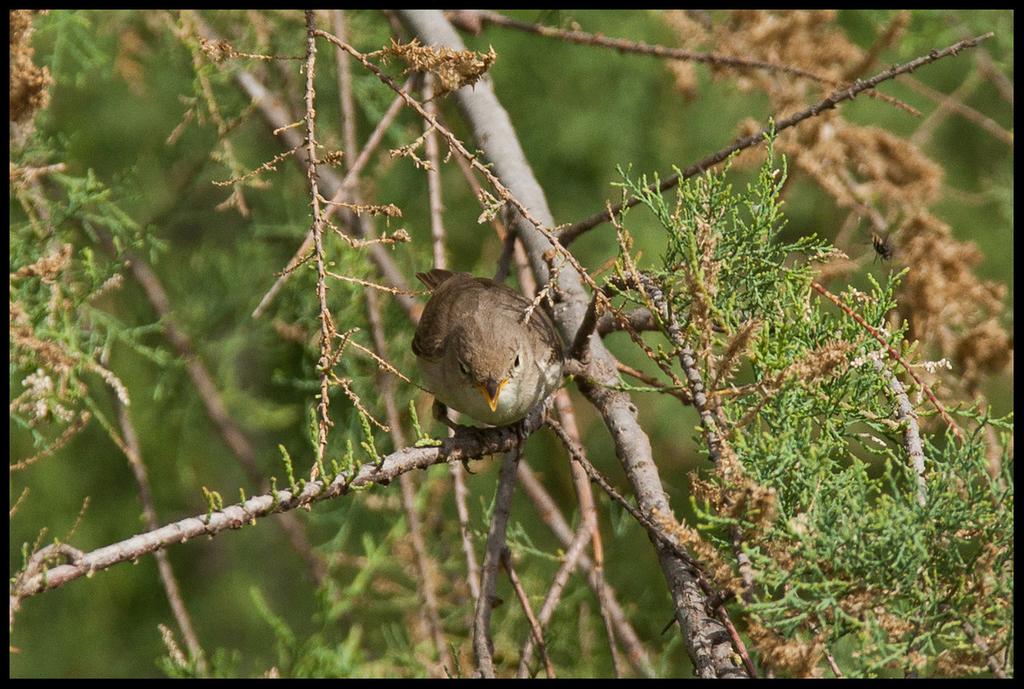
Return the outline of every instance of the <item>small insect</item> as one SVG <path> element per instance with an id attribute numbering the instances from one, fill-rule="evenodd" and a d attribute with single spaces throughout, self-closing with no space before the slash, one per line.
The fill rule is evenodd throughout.
<path id="1" fill-rule="evenodd" d="M 894 247 L 888 235 L 882 235 L 873 231 L 871 238 L 873 248 L 876 253 L 876 258 L 881 257 L 883 261 L 887 261 L 891 260 L 894 254 Z"/>

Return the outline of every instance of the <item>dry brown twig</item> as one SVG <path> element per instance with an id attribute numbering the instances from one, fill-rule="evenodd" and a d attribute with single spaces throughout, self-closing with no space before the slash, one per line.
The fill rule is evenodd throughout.
<path id="1" fill-rule="evenodd" d="M 541 629 L 546 626 L 555 612 L 569 578 L 576 568 L 588 543 L 593 544 L 594 556 L 594 571 L 599 583 L 598 600 L 606 626 L 615 676 L 622 677 L 622 668 L 607 606 L 607 587 L 603 577 L 603 551 L 596 521 L 596 508 L 591 491 L 589 478 L 584 468 L 577 463 L 571 465 L 583 518 L 566 550 L 563 560 L 545 596 L 539 616 Z M 560 390 L 558 394 L 562 399 L 559 409 L 560 415 L 567 426 L 558 428 L 579 447 L 578 431 L 575 426 L 575 419 L 565 390 Z M 535 643 L 529 636 L 521 648 L 517 678 L 527 677 Z"/>
<path id="2" fill-rule="evenodd" d="M 652 539 L 661 543 L 670 549 L 688 565 L 695 572 L 699 571 L 698 565 L 683 545 L 670 533 L 661 527 L 650 518 L 646 516 L 617 491 L 606 477 L 590 463 L 581 447 L 570 438 L 560 424 L 549 418 L 545 422 L 555 433 L 567 450 L 572 461 L 579 463 L 585 470 L 589 478 L 617 503 L 621 506 L 640 524 L 648 531 Z"/>
<path id="3" fill-rule="evenodd" d="M 511 192 L 489 168 L 480 162 L 477 156 L 469 152 L 465 147 L 450 131 L 445 128 L 413 98 L 400 90 L 394 81 L 370 61 L 368 57 L 328 32 L 317 30 L 315 34 L 333 43 L 353 56 L 384 83 L 401 97 L 406 104 L 414 110 L 428 123 L 445 138 L 450 148 L 465 158 L 469 164 L 484 176 L 503 202 L 513 206 L 519 214 L 551 242 L 559 256 L 575 268 L 581 277 L 593 290 L 597 291 L 597 286 L 577 260 L 560 242 L 554 232 L 533 216 L 529 209 L 518 199 Z"/>
<path id="4" fill-rule="evenodd" d="M 715 67 L 726 67 L 743 70 L 757 70 L 788 75 L 809 80 L 836 88 L 845 88 L 847 84 L 822 74 L 791 65 L 779 64 L 767 61 L 709 52 L 701 52 L 616 38 L 575 30 L 568 30 L 516 20 L 496 12 L 485 10 L 459 10 L 453 13 L 453 21 L 470 16 L 476 21 L 514 29 L 575 44 L 612 49 L 620 53 L 645 55 L 663 59 L 705 64 Z M 900 100 L 879 92 L 873 92 L 869 95 L 891 104 L 915 116 L 921 115 L 918 111 Z"/>
<path id="5" fill-rule="evenodd" d="M 322 215 L 318 185 L 315 127 L 315 88 L 314 84 L 316 53 L 316 28 L 315 15 L 312 10 L 306 10 L 306 54 L 305 71 L 306 75 L 305 96 L 305 138 L 307 178 L 311 194 L 310 204 L 313 218 L 312 229 L 316 257 L 317 285 L 316 290 L 319 308 L 320 338 L 320 355 L 317 366 L 320 374 L 320 398 L 317 404 L 319 418 L 317 446 L 317 460 L 314 467 L 321 463 L 326 454 L 329 428 L 333 425 L 329 413 L 330 396 L 329 390 L 332 346 L 335 330 L 327 301 L 326 264 L 323 236 L 324 219 Z"/>
<path id="6" fill-rule="evenodd" d="M 1013 132 L 1007 130 L 992 119 L 967 105 L 963 101 L 974 89 L 980 80 L 980 72 L 974 70 L 952 94 L 946 94 L 936 90 L 919 80 L 907 77 L 900 81 L 915 91 L 924 95 L 937 103 L 938 107 L 933 114 L 941 118 L 946 112 L 953 112 L 974 124 L 1008 146 L 1012 146 L 1014 141 Z M 927 138 L 938 119 L 929 119 L 922 123 L 917 132 L 910 137 L 912 142 L 919 143 Z"/>
<path id="7" fill-rule="evenodd" d="M 627 659 L 636 672 L 645 677 L 654 677 L 655 673 L 648 652 L 618 602 L 616 594 L 604 581 L 595 564 L 585 553 L 581 553 L 578 564 L 587 573 L 586 582 L 600 600 L 602 590 L 606 593 L 607 611 L 608 618 L 615 631 L 615 637 L 624 647 Z M 556 536 L 565 549 L 569 549 L 576 535 L 550 495 L 545 489 L 527 463 L 521 462 L 518 471 L 518 478 L 525 492 L 533 502 L 540 517 Z"/>
<path id="8" fill-rule="evenodd" d="M 478 673 L 482 678 L 495 678 L 495 673 L 490 625 L 497 580 L 497 571 L 501 553 L 505 546 L 506 532 L 516 480 L 515 480 L 516 468 L 520 458 L 520 447 L 517 443 L 515 448 L 505 454 L 498 480 L 491 523 L 489 528 L 481 574 L 480 595 L 476 603 L 472 633 L 474 654 L 476 658 Z"/>
<path id="9" fill-rule="evenodd" d="M 183 25 L 179 35 L 187 34 L 196 38 L 200 50 L 192 50 L 194 70 L 199 83 L 208 112 L 215 125 L 223 152 L 224 160 L 237 177 L 243 168 L 235 152 L 233 143 L 227 135 L 234 125 L 228 123 L 221 114 L 212 85 L 205 71 L 201 68 L 203 55 L 215 63 L 224 52 L 219 44 L 211 42 L 199 34 L 197 27 L 198 13 L 190 10 L 181 12 L 180 18 Z M 236 207 L 242 217 L 248 217 L 250 212 L 242 190 L 241 180 L 231 183 L 232 189 L 231 195 L 216 208 L 220 210 L 230 207 Z"/>
<path id="10" fill-rule="evenodd" d="M 740 138 L 732 144 L 688 167 L 679 174 L 670 176 L 657 185 L 653 184 L 648 188 L 652 191 L 664 192 L 674 187 L 681 181 L 701 173 L 723 161 L 732 154 L 763 142 L 765 136 L 773 132 L 779 132 L 794 126 L 807 119 L 834 108 L 842 102 L 853 99 L 863 92 L 900 75 L 910 73 L 927 64 L 975 46 L 994 35 L 988 33 L 977 37 L 960 41 L 941 50 L 932 50 L 929 54 L 890 68 L 866 80 L 857 80 L 850 87 L 836 91 L 812 106 L 763 128 L 751 136 Z M 626 201 L 568 227 L 559 233 L 560 242 L 566 246 L 587 231 L 606 222 L 626 208 L 630 208 L 639 203 L 639 198 L 631 197 Z"/>
<path id="11" fill-rule="evenodd" d="M 166 550 L 159 550 L 154 553 L 157 563 L 159 576 L 172 612 L 198 671 L 200 675 L 206 675 L 209 669 L 205 654 L 199 641 L 168 556 Z M 123 443 L 122 449 L 127 457 L 137 485 L 139 498 L 142 505 L 144 522 L 151 531 L 159 528 L 159 524 L 145 464 L 143 460 L 137 435 L 126 406 L 120 403 L 115 396 L 113 402 L 117 410 Z"/>
<path id="12" fill-rule="evenodd" d="M 590 532 L 590 544 L 594 557 L 594 572 L 598 583 L 597 592 L 599 611 L 603 620 L 616 676 L 621 677 L 623 673 L 609 602 L 610 593 L 604 574 L 604 553 L 603 542 L 599 526 L 596 504 L 591 483 L 584 469 L 580 466 L 570 463 L 570 468 L 580 513 L 584 524 Z M 572 400 L 565 387 L 555 392 L 555 407 L 563 427 L 570 438 L 582 446 L 582 439 L 576 421 L 576 413 Z"/>
<path id="13" fill-rule="evenodd" d="M 39 452 L 27 458 L 9 466 L 10 473 L 24 470 L 36 462 L 49 456 L 61 449 L 79 432 L 85 428 L 92 416 L 87 410 L 82 410 L 70 423 L 55 440 Z"/>
<path id="14" fill-rule="evenodd" d="M 353 184 L 383 140 L 385 134 L 401 110 L 401 101 L 397 96 L 385 112 L 355 159 L 348 168 L 344 177 L 334 185 L 335 189 L 332 200 L 343 201 L 347 196 Z M 312 255 L 313 238 L 311 230 L 306 235 L 296 252 L 286 265 L 279 277 L 261 300 L 252 314 L 253 318 L 260 318 L 287 280 L 289 275 L 304 261 L 303 256 Z M 329 220 L 336 206 L 330 206 L 325 212 L 325 219 Z M 414 85 L 411 77 L 401 88 L 408 89 Z M 255 91 L 251 81 L 245 81 L 242 86 L 248 86 L 248 90 Z M 327 180 L 328 176 L 321 172 L 321 177 Z M 278 116 L 275 121 L 286 119 Z"/>
<path id="15" fill-rule="evenodd" d="M 501 559 L 517 597 L 530 625 L 532 635 L 538 646 L 544 665 L 546 674 L 549 679 L 555 678 L 555 672 L 548 655 L 541 625 L 532 610 L 528 597 L 514 568 L 509 548 L 505 547 L 502 552 Z"/>

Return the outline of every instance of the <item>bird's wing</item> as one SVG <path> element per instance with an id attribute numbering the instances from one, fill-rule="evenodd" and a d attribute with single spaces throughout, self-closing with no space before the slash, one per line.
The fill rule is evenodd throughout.
<path id="1" fill-rule="evenodd" d="M 556 359 L 560 361 L 564 360 L 564 346 L 560 335 L 556 327 L 548 314 L 541 307 L 537 307 L 531 315 L 529 323 L 529 328 L 536 338 L 540 339 L 546 346 L 550 347 L 552 354 L 552 360 Z"/>
<path id="2" fill-rule="evenodd" d="M 427 359 L 436 359 L 441 356 L 443 345 L 443 340 L 437 328 L 425 327 L 421 316 L 421 324 L 417 329 L 412 341 L 411 348 L 415 356 Z"/>
<path id="3" fill-rule="evenodd" d="M 561 337 L 551 318 L 545 310 L 543 304 L 539 304 L 531 311 L 528 327 L 534 338 L 538 340 L 553 351 L 553 357 L 562 360 L 564 347 Z M 514 317 L 521 322 L 527 310 L 531 308 L 531 301 L 522 295 L 508 287 L 487 278 L 476 277 L 474 281 L 484 286 L 497 286 L 507 291 L 513 298 L 507 306 L 515 312 Z M 489 304 L 486 308 L 495 308 Z"/>
<path id="4" fill-rule="evenodd" d="M 440 326 L 442 320 L 450 322 L 448 315 L 454 301 L 447 297 L 448 292 L 463 289 L 472 282 L 471 276 L 465 273 L 455 273 L 441 269 L 433 269 L 424 273 L 417 273 L 416 277 L 431 290 L 432 295 L 423 312 L 412 342 L 412 350 L 415 355 L 427 359 L 439 359 L 443 352 L 444 339 L 447 333 L 443 332 Z"/>

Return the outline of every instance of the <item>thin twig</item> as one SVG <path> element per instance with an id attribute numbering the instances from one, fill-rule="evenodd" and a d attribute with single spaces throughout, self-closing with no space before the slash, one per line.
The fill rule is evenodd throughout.
<path id="1" fill-rule="evenodd" d="M 604 575 L 604 549 L 598 521 L 596 504 L 591 483 L 585 470 L 576 463 L 570 463 L 570 468 L 582 520 L 591 533 L 590 543 L 594 558 L 594 569 L 599 586 L 597 592 L 600 613 L 604 622 L 616 677 L 622 677 L 622 664 L 608 605 L 608 587 Z M 560 421 L 568 436 L 582 447 L 582 439 L 576 421 L 576 414 L 570 395 L 564 387 L 555 392 L 555 405 Z"/>
<path id="2" fill-rule="evenodd" d="M 650 277 L 638 272 L 633 277 L 636 281 L 635 287 L 643 290 L 650 298 L 661 317 L 666 334 L 678 350 L 678 359 L 689 384 L 692 403 L 699 413 L 711 461 L 718 466 L 721 458 L 723 439 L 717 422 L 711 410 L 702 379 L 694 358 L 693 350 L 685 339 L 668 302 L 659 286 Z"/>
<path id="3" fill-rule="evenodd" d="M 428 183 L 428 199 L 430 212 L 432 241 L 435 268 L 445 268 L 444 248 L 445 236 L 443 220 L 443 208 L 441 195 L 440 162 L 439 146 L 434 128 L 424 121 L 425 137 L 424 145 L 429 165 L 426 172 Z M 423 98 L 425 111 L 436 119 L 438 112 L 437 104 L 433 99 L 433 76 L 428 74 L 424 78 Z"/>
<path id="4" fill-rule="evenodd" d="M 339 97 L 341 113 L 342 140 L 345 148 L 345 157 L 344 162 L 346 172 L 350 171 L 354 165 L 348 161 L 353 160 L 359 153 L 358 145 L 356 137 L 356 113 L 352 85 L 351 64 L 347 56 L 340 51 L 336 51 L 336 60 L 338 75 Z M 335 34 L 347 42 L 347 23 L 344 9 L 331 10 L 332 28 Z"/>
<path id="5" fill-rule="evenodd" d="M 429 555 L 423 535 L 421 520 L 416 508 L 415 491 L 415 480 L 411 474 L 403 474 L 399 477 L 402 506 L 407 520 L 417 574 L 417 588 L 423 601 L 423 613 L 441 668 L 453 668 L 452 661 L 444 635 L 436 592 L 437 578 L 433 561 Z M 394 378 L 381 375 L 378 379 L 378 385 L 384 402 L 386 417 L 394 447 L 404 447 L 405 440 L 395 398 Z M 388 348 L 380 313 L 379 295 L 369 290 L 365 295 L 367 308 L 367 318 L 377 354 L 382 358 L 388 357 Z"/>
<path id="6" fill-rule="evenodd" d="M 354 183 L 378 147 L 387 131 L 401 110 L 401 99 L 396 97 L 389 106 L 355 159 L 348 168 L 346 174 L 335 186 L 332 200 L 340 202 L 347 198 Z M 294 270 L 313 245 L 313 234 L 311 230 L 306 235 L 302 243 L 288 262 L 279 277 L 268 291 L 261 299 L 251 317 L 258 318 L 263 314 Z M 329 206 L 324 214 L 325 221 L 332 215 L 336 206 Z M 408 89 L 413 86 L 413 78 L 409 78 L 401 88 Z M 327 177 L 322 171 L 321 176 Z"/>
<path id="7" fill-rule="evenodd" d="M 549 418 L 545 422 L 556 434 L 566 447 L 572 460 L 579 463 L 586 471 L 591 480 L 598 484 L 601 489 L 623 508 L 640 524 L 647 530 L 653 539 L 660 542 L 688 565 L 692 569 L 697 571 L 698 567 L 696 563 L 683 545 L 678 542 L 674 536 L 661 527 L 653 520 L 642 513 L 613 487 L 606 477 L 590 463 L 581 447 L 568 437 L 561 425 Z"/>
<path id="8" fill-rule="evenodd" d="M 422 294 L 422 291 L 413 291 L 400 289 L 349 276 L 338 274 L 331 271 L 327 271 L 328 275 L 333 278 L 342 281 L 360 285 L 365 287 L 395 295 L 414 296 Z"/>
<path id="9" fill-rule="evenodd" d="M 187 372 L 207 414 L 253 487 L 264 491 L 270 486 L 256 461 L 256 453 L 251 441 L 231 415 L 211 375 L 188 335 L 175 321 L 169 297 L 162 283 L 150 265 L 139 255 L 129 251 L 124 254 L 133 278 L 138 282 L 161 322 L 164 336 L 182 359 Z M 295 515 L 283 514 L 276 521 L 286 533 L 290 543 L 307 564 L 315 583 L 322 584 L 327 574 L 324 559 L 312 548 L 303 526 Z M 95 228 L 103 244 L 112 253 L 114 248 L 112 238 L 101 228 Z"/>
<path id="10" fill-rule="evenodd" d="M 417 589 L 423 601 L 422 613 L 442 669 L 446 671 L 453 666 L 441 621 L 436 592 L 437 578 L 433 561 L 430 557 L 423 536 L 422 524 L 415 503 L 415 482 L 411 474 L 403 474 L 399 477 L 402 506 L 407 521 L 417 574 Z M 339 75 L 339 94 L 341 103 L 343 139 L 349 157 L 356 155 L 355 114 L 352 86 L 350 57 L 342 51 L 336 51 Z M 368 323 L 376 352 L 373 356 L 381 365 L 388 359 L 388 347 L 380 312 L 380 299 L 372 288 L 365 293 Z M 393 444 L 397 447 L 405 446 L 405 442 L 395 398 L 394 380 L 386 376 L 377 376 Z M 333 10 L 332 14 L 334 30 L 340 35 L 345 36 L 346 24 L 343 10 Z M 362 203 L 357 169 L 354 173 L 351 164 L 346 170 L 355 176 L 351 185 L 351 197 L 356 204 Z M 352 281 L 393 293 L 394 288 L 348 278 Z M 361 227 L 356 230 L 356 235 L 373 236 L 372 227 Z M 408 382 L 407 378 L 387 363 L 385 368 Z M 357 216 L 354 221 L 361 224 L 373 222 L 369 217 Z"/>
<path id="11" fill-rule="evenodd" d="M 918 502 L 921 507 L 925 507 L 927 500 L 927 483 L 925 475 L 925 460 L 916 413 L 902 384 L 899 380 L 881 361 L 876 359 L 874 365 L 876 369 L 883 377 L 887 379 L 896 399 L 896 415 L 901 423 L 903 429 L 904 447 L 910 458 L 917 478 L 918 490 Z"/>
<path id="12" fill-rule="evenodd" d="M 607 612 L 615 631 L 615 636 L 625 647 L 627 659 L 636 672 L 646 677 L 654 677 L 655 673 L 648 652 L 623 611 L 612 588 L 604 583 L 603 578 L 592 560 L 584 553 L 580 555 L 579 565 L 587 574 L 586 581 L 594 593 L 600 598 L 601 592 L 605 592 Z M 565 548 L 569 548 L 576 535 L 550 495 L 543 486 L 527 463 L 523 462 L 519 465 L 518 478 L 526 494 L 534 504 L 543 522 L 549 527 Z"/>
<path id="13" fill-rule="evenodd" d="M 664 384 L 652 376 L 647 375 L 643 372 L 620 361 L 616 361 L 616 367 L 619 372 L 624 373 L 641 381 L 652 387 L 654 391 L 671 395 L 675 397 L 685 404 L 689 405 L 693 401 L 687 391 L 670 386 Z"/>
<path id="14" fill-rule="evenodd" d="M 545 597 L 539 616 L 542 627 L 546 626 L 555 612 L 569 578 L 575 569 L 587 544 L 592 542 L 596 532 L 596 511 L 592 514 L 584 512 L 582 521 L 567 548 L 562 562 Z M 520 655 L 520 660 L 517 677 L 527 677 L 534 647 L 533 641 L 528 637 L 524 642 Z M 614 635 L 610 634 L 609 642 L 616 676 L 621 677 L 621 665 L 614 639 Z M 603 582 L 603 572 L 597 569 L 603 565 L 603 553 L 598 539 L 595 549 L 595 570 Z M 589 481 L 586 472 L 578 463 L 574 463 L 574 480 L 576 471 L 582 475 L 577 483 L 583 483 L 589 486 Z M 565 428 L 559 425 L 559 429 L 573 442 L 578 450 L 582 451 L 578 441 L 578 431 L 572 437 Z M 566 415 L 575 430 L 574 416 L 571 411 Z M 600 602 L 602 597 L 600 588 L 597 593 Z M 590 495 L 591 510 L 594 498 Z M 586 494 L 578 488 L 577 493 Z M 602 605 L 602 611 L 607 606 Z"/>
<path id="15" fill-rule="evenodd" d="M 961 430 L 950 416 L 931 390 L 921 379 L 906 360 L 892 347 L 881 333 L 845 304 L 834 294 L 816 282 L 812 282 L 811 287 L 831 301 L 872 335 L 887 351 L 894 360 L 900 363 L 907 372 L 915 381 L 936 408 L 947 425 L 957 438 L 963 443 L 964 438 Z"/>
<path id="16" fill-rule="evenodd" d="M 476 604 L 473 628 L 473 644 L 479 675 L 485 678 L 494 678 L 495 674 L 490 626 L 492 607 L 494 602 L 497 579 L 497 570 L 501 553 L 505 545 L 507 527 L 515 485 L 516 466 L 519 461 L 519 446 L 506 453 L 499 476 L 492 515 L 481 573 L 480 596 Z"/>
<path id="17" fill-rule="evenodd" d="M 324 220 L 319 199 L 315 129 L 315 89 L 314 85 L 316 50 L 316 32 L 315 14 L 313 10 L 305 10 L 307 32 L 306 39 L 307 46 L 305 70 L 306 75 L 305 96 L 306 157 L 307 177 L 310 189 L 310 203 L 313 219 L 311 230 L 315 246 L 317 277 L 316 291 L 319 309 L 318 317 L 320 325 L 320 354 L 318 365 L 320 380 L 320 394 L 317 406 L 319 417 L 317 432 L 317 454 L 318 462 L 326 456 L 329 429 L 333 425 L 329 413 L 329 391 L 331 351 L 334 328 L 327 301 L 326 272 L 326 262 L 323 241 Z"/>
<path id="18" fill-rule="evenodd" d="M 725 607 L 721 605 L 716 608 L 716 615 L 728 632 L 733 644 L 745 667 L 750 678 L 757 679 L 758 677 L 757 671 L 743 641 L 731 620 Z"/>
<path id="19" fill-rule="evenodd" d="M 586 524 L 581 524 L 577 529 L 574 537 L 568 547 L 562 562 L 545 596 L 539 615 L 537 627 L 537 633 L 528 635 L 522 644 L 516 678 L 528 678 L 533 652 L 539 641 L 543 641 L 542 630 L 547 626 L 557 607 L 568 581 L 591 537 L 590 531 Z M 541 648 L 542 655 L 546 652 Z"/>
<path id="20" fill-rule="evenodd" d="M 456 507 L 460 533 L 460 538 L 467 567 L 467 580 L 475 610 L 480 597 L 480 571 L 469 528 L 468 491 L 465 481 L 465 469 L 460 465 L 453 463 L 449 465 L 449 470 L 453 477 L 454 489 L 454 499 Z"/>
<path id="21" fill-rule="evenodd" d="M 1002 679 L 1007 678 L 1007 675 L 994 655 L 991 651 L 987 643 L 970 623 L 963 619 L 961 624 L 965 632 L 976 646 L 986 658 L 986 662 L 995 677 Z"/>
<path id="22" fill-rule="evenodd" d="M 597 286 L 579 262 L 560 242 L 557 235 L 534 216 L 531 212 L 501 181 L 488 167 L 480 162 L 477 156 L 469 152 L 458 138 L 437 121 L 436 117 L 427 112 L 422 105 L 406 93 L 402 92 L 393 80 L 369 60 L 366 56 L 328 32 L 317 30 L 316 35 L 324 38 L 351 54 L 380 80 L 399 95 L 408 107 L 413 109 L 445 138 L 450 148 L 465 158 L 470 165 L 481 173 L 503 201 L 514 207 L 520 215 L 547 239 L 562 258 L 575 268 L 579 275 L 593 290 L 597 291 Z"/>
<path id="23" fill-rule="evenodd" d="M 912 72 L 925 65 L 951 55 L 955 55 L 965 49 L 974 47 L 994 34 L 990 32 L 977 37 L 960 41 L 942 50 L 932 50 L 929 54 L 890 68 L 866 80 L 857 80 L 848 88 L 837 90 L 822 100 L 808 108 L 767 126 L 751 136 L 744 137 L 677 174 L 668 177 L 659 184 L 652 184 L 648 189 L 660 193 L 672 188 L 680 182 L 703 172 L 726 159 L 732 154 L 763 142 L 765 135 L 782 131 L 833 108 L 845 101 L 853 99 L 863 92 L 900 75 Z M 617 204 L 609 210 L 600 212 L 561 231 L 558 236 L 562 245 L 567 246 L 582 234 L 599 225 L 607 222 L 624 208 L 631 208 L 641 201 L 638 196 L 632 196 L 623 203 Z"/>
<path id="24" fill-rule="evenodd" d="M 69 424 L 54 441 L 37 453 L 25 459 L 9 465 L 9 472 L 12 473 L 26 469 L 34 463 L 51 455 L 62 448 L 76 435 L 87 426 L 92 416 L 88 410 L 83 410 L 73 418 Z M 12 411 L 14 406 L 12 402 Z"/>
<path id="25" fill-rule="evenodd" d="M 532 299 L 537 289 L 529 272 L 529 261 L 521 243 L 515 239 L 513 230 L 505 227 L 497 215 L 490 220 L 491 225 L 499 239 L 504 244 L 509 241 L 514 241 L 513 255 L 520 281 L 520 287 L 523 294 Z M 462 156 L 454 156 L 453 158 L 477 199 L 481 198 L 482 188 L 473 173 L 472 168 Z M 505 281 L 497 279 L 502 276 L 502 270 L 499 258 L 499 266 L 496 272 L 495 280 L 499 282 Z"/>
<path id="26" fill-rule="evenodd" d="M 501 559 L 517 597 L 530 625 L 533 637 L 537 643 L 545 668 L 546 674 L 549 679 L 554 679 L 556 675 L 548 654 L 541 626 L 533 612 L 528 599 L 512 563 L 509 547 L 505 547 L 502 552 Z"/>
<path id="27" fill-rule="evenodd" d="M 842 678 L 843 674 L 835 660 L 833 655 L 829 652 L 825 652 L 825 656 L 828 663 L 835 677 Z"/>
<path id="28" fill-rule="evenodd" d="M 485 22 L 575 44 L 613 49 L 621 53 L 641 54 L 664 59 L 705 64 L 715 67 L 728 67 L 740 69 L 759 70 L 790 75 L 835 87 L 842 86 L 841 82 L 830 77 L 791 65 L 778 64 L 766 61 L 712 53 L 695 51 L 616 38 L 575 30 L 568 30 L 520 21 L 492 11 L 482 10 L 460 10 L 463 16 L 470 14 Z"/>
<path id="29" fill-rule="evenodd" d="M 243 169 L 234 150 L 233 143 L 227 135 L 231 127 L 223 118 L 213 92 L 213 88 L 207 73 L 203 68 L 203 50 L 193 50 L 192 55 L 195 74 L 211 118 L 216 126 L 218 137 L 223 148 L 223 160 L 233 172 Z M 226 201 L 219 205 L 218 209 L 234 205 L 243 217 L 248 217 L 250 212 L 242 191 L 243 185 L 239 182 L 235 182 L 232 186 L 232 194 Z M 180 13 L 183 23 L 195 26 L 195 33 L 200 34 L 201 20 L 197 11 L 187 10 Z M 200 36 L 199 44 L 203 45 L 203 37 Z"/>
<path id="30" fill-rule="evenodd" d="M 194 628 L 166 550 L 157 550 L 155 554 L 160 579 L 173 614 L 198 671 L 202 675 L 206 675 L 209 669 L 204 652 Z M 143 461 L 137 435 L 129 415 L 128 409 L 113 395 L 113 403 L 117 410 L 123 443 L 122 448 L 128 460 L 137 484 L 139 497 L 143 510 L 143 517 L 146 527 L 153 531 L 159 527 L 147 470 Z"/>
<path id="31" fill-rule="evenodd" d="M 267 123 L 274 131 L 282 133 L 282 144 L 288 147 L 303 146 L 301 136 L 294 131 L 295 118 L 284 104 L 285 99 L 268 90 L 265 85 L 250 72 L 244 69 L 233 69 L 231 74 L 239 86 L 256 106 Z M 381 276 L 394 287 L 401 290 L 409 290 L 405 276 L 385 248 L 376 243 L 367 246 L 368 254 Z M 325 168 L 318 171 L 322 186 L 334 198 L 338 198 L 345 185 L 330 169 Z M 219 35 L 194 12 L 190 17 L 200 36 L 209 41 L 221 41 Z M 400 295 L 396 300 L 408 314 L 416 313 L 419 306 L 410 298 Z M 259 316 L 282 285 L 277 285 L 264 298 L 254 317 Z M 356 169 L 363 155 L 369 155 L 365 149 L 371 148 L 369 140 L 350 170 Z M 305 152 L 301 148 L 294 158 L 299 164 L 305 166 Z M 325 215 L 329 217 L 335 207 L 327 208 Z M 412 78 L 401 88 L 411 88 Z M 301 259 L 305 252 L 297 252 L 295 259 Z M 401 110 L 400 105 L 395 105 L 395 116 Z M 361 228 L 358 224 L 349 223 L 349 227 Z M 379 128 L 381 138 L 386 127 Z"/>
<path id="32" fill-rule="evenodd" d="M 923 82 L 909 77 L 901 80 L 913 90 L 937 102 L 939 107 L 931 115 L 940 118 L 947 112 L 954 112 L 987 132 L 1008 146 L 1013 146 L 1014 135 L 992 119 L 964 103 L 962 99 L 967 97 L 977 84 L 979 79 L 977 71 L 972 71 L 970 76 L 959 86 L 953 94 L 948 95 L 934 89 Z M 933 129 L 938 119 L 929 119 L 922 123 L 918 130 L 909 138 L 913 143 L 920 144 Z"/>
<path id="33" fill-rule="evenodd" d="M 995 64 L 988 51 L 981 49 L 976 54 L 979 69 L 989 78 L 1003 99 L 1012 107 L 1014 102 L 1014 84 Z"/>

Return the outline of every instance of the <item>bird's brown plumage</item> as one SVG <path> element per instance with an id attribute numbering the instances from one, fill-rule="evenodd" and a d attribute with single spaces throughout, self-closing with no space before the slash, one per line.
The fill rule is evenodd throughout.
<path id="1" fill-rule="evenodd" d="M 531 309 L 531 302 L 511 289 L 486 278 L 436 269 L 416 276 L 433 292 L 421 316 L 412 344 L 412 350 L 418 359 L 423 382 L 439 401 L 482 422 L 500 425 L 520 419 L 555 389 L 560 382 L 564 363 L 563 343 L 551 319 L 540 306 Z"/>
<path id="2" fill-rule="evenodd" d="M 444 334 L 429 325 L 439 322 L 457 303 L 463 308 L 485 312 L 503 308 L 522 317 L 531 304 L 529 300 L 506 286 L 487 278 L 474 276 L 468 273 L 436 269 L 425 272 L 417 273 L 416 277 L 438 298 L 432 298 L 425 307 L 412 343 L 413 354 L 431 359 L 441 356 Z M 550 317 L 538 306 L 530 316 L 529 327 L 543 342 L 550 346 L 558 358 L 563 358 L 563 343 Z M 507 294 L 512 304 L 497 303 L 487 291 L 492 288 L 498 288 Z M 444 298 L 448 292 L 461 292 L 458 302 Z"/>

